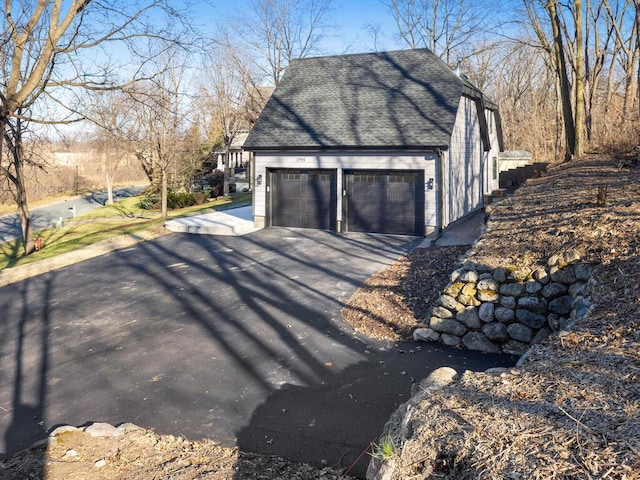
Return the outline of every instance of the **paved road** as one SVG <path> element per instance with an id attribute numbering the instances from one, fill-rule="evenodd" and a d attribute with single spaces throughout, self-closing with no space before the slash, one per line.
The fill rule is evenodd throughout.
<path id="1" fill-rule="evenodd" d="M 424 344 L 418 351 L 415 344 L 390 345 L 369 340 L 353 333 L 341 319 L 340 306 L 365 279 L 417 244 L 411 238 L 374 235 L 338 235 L 327 232 L 273 228 L 238 237 L 173 234 L 0 289 L 0 451 L 10 453 L 23 448 L 58 423 L 80 425 L 90 421 L 131 422 L 165 433 L 180 434 L 190 438 L 211 438 L 225 445 L 238 445 L 245 451 L 282 455 L 295 460 L 348 466 L 375 438 L 394 409 L 409 398 L 412 377 L 419 380 L 438 367 L 448 365 L 461 370 L 513 364 L 513 357 L 483 355 Z M 369 458 L 365 454 L 353 472 L 363 475 Z"/>
<path id="2" fill-rule="evenodd" d="M 34 229 L 42 229 L 50 226 L 54 220 L 72 218 L 74 208 L 77 216 L 83 214 L 105 205 L 107 200 L 107 193 L 104 191 L 77 197 L 73 197 L 68 200 L 34 208 L 30 211 Z M 18 214 L 0 216 L 0 244 L 13 240 L 22 236 Z M 131 187 L 114 189 L 114 196 L 116 195 L 120 198 L 125 198 L 139 194 L 143 187 L 137 186 Z"/>

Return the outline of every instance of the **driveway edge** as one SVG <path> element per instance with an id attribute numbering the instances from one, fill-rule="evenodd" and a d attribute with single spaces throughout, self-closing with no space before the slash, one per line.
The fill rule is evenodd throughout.
<path id="1" fill-rule="evenodd" d="M 54 257 L 34 262 L 28 264 L 4 269 L 0 271 L 0 287 L 2 287 L 61 268 L 125 248 L 169 234 L 170 232 L 163 227 L 155 227 L 132 234 L 120 235 L 77 250 L 58 255 Z"/>

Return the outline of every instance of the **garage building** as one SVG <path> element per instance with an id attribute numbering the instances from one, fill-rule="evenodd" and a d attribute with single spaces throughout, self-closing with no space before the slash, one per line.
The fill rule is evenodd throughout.
<path id="1" fill-rule="evenodd" d="M 254 217 L 256 226 L 284 226 L 323 229 L 341 232 L 369 232 L 421 235 L 440 229 L 483 207 L 483 197 L 498 188 L 498 152 L 503 150 L 498 108 L 466 79 L 458 75 L 428 49 L 420 49 L 300 59 L 293 61 L 246 140 L 244 148 L 254 153 Z"/>

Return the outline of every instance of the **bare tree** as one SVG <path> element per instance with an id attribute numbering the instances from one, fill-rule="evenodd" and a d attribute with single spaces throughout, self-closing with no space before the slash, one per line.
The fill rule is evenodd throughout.
<path id="1" fill-rule="evenodd" d="M 639 39 L 639 30 L 640 26 L 636 20 L 638 15 L 637 11 L 638 7 L 634 2 L 633 8 L 629 8 L 631 2 L 627 1 L 623 2 L 622 6 L 617 5 L 615 11 L 609 0 L 601 0 L 602 3 L 611 23 L 615 38 L 617 58 L 624 72 L 624 102 L 622 116 L 628 119 L 637 100 L 638 80 L 638 62 L 640 54 L 640 49 L 638 45 Z"/>
<path id="2" fill-rule="evenodd" d="M 107 191 L 107 204 L 113 204 L 113 189 L 119 167 L 128 155 L 132 153 L 132 131 L 135 127 L 132 123 L 134 119 L 132 104 L 128 95 L 120 90 L 97 91 L 91 94 L 90 105 L 86 112 L 87 116 L 96 126 L 93 145 L 101 161 L 105 184 Z"/>
<path id="3" fill-rule="evenodd" d="M 130 79 L 149 75 L 142 45 L 138 40 L 150 37 L 168 39 L 172 36 L 161 17 L 160 12 L 176 13 L 165 0 L 113 0 L 108 2 L 85 0 L 5 0 L 1 33 L 2 75 L 0 117 L 0 174 L 12 184 L 20 216 L 25 255 L 34 251 L 34 245 L 24 180 L 24 159 L 21 148 L 23 127 L 26 122 L 51 123 L 72 121 L 80 118 L 62 110 L 66 93 L 75 88 L 105 88 L 113 81 L 114 73 L 125 64 L 117 65 L 112 60 L 110 46 L 116 44 L 124 52 L 130 52 L 129 58 L 123 61 L 128 64 L 134 55 L 141 59 L 134 63 L 138 68 L 127 67 Z M 55 109 L 47 108 L 56 105 Z"/>
<path id="4" fill-rule="evenodd" d="M 474 0 L 386 0 L 385 3 L 392 14 L 396 23 L 399 37 L 410 48 L 428 48 L 450 65 L 459 58 L 464 58 L 474 54 L 473 47 L 480 45 L 482 37 L 496 28 L 496 17 L 495 2 L 486 2 Z"/>
<path id="5" fill-rule="evenodd" d="M 220 142 L 224 149 L 224 194 L 229 193 L 230 168 L 229 151 L 231 144 L 239 132 L 248 130 L 256 120 L 258 112 L 253 110 L 260 104 L 265 93 L 256 83 L 257 74 L 252 68 L 252 59 L 243 51 L 226 40 L 217 47 L 208 57 L 206 63 L 207 79 L 203 86 L 207 96 L 210 107 L 212 130 L 218 131 L 220 138 Z"/>
<path id="6" fill-rule="evenodd" d="M 135 103 L 138 149 L 137 155 L 146 162 L 145 168 L 153 183 L 159 184 L 161 196 L 161 216 L 166 217 L 168 213 L 168 190 L 171 168 L 176 166 L 181 154 L 183 135 L 188 128 L 189 118 L 187 114 L 189 110 L 187 103 L 189 96 L 183 83 L 185 77 L 186 65 L 178 50 L 173 49 L 156 58 L 158 72 L 154 78 L 138 85 L 130 93 Z"/>
<path id="7" fill-rule="evenodd" d="M 326 23 L 332 4 L 332 0 L 251 0 L 251 10 L 238 21 L 247 35 L 243 38 L 255 53 L 255 57 L 264 74 L 274 85 L 278 84 L 288 64 L 295 58 L 302 58 L 319 52 L 320 43 L 329 27 Z"/>

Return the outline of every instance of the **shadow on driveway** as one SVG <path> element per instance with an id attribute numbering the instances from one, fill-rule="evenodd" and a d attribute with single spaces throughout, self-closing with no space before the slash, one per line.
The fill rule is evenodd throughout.
<path id="1" fill-rule="evenodd" d="M 354 333 L 341 318 L 341 305 L 366 279 L 415 246 L 417 238 L 373 235 L 343 235 L 306 230 L 266 229 L 239 238 L 173 234 L 83 262 L 0 289 L 0 425 L 4 442 L 1 449 L 7 456 L 26 447 L 57 424 L 81 425 L 95 420 L 116 424 L 127 422 L 192 439 L 211 438 L 222 444 L 257 453 L 277 454 L 297 460 L 347 466 L 373 441 L 394 407 L 408 399 L 412 377 L 418 381 L 439 365 L 476 369 L 513 363 L 512 358 L 483 356 L 431 346 L 393 345 L 375 342 Z"/>

